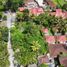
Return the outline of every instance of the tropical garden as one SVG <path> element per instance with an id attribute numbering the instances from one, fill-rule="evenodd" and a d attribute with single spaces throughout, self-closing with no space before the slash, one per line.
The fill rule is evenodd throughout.
<path id="1" fill-rule="evenodd" d="M 57 7 L 67 11 L 67 7 L 66 9 L 67 5 L 67 1 L 63 0 L 52 0 L 57 6 Z"/>
<path id="2" fill-rule="evenodd" d="M 8 55 L 9 57 L 7 49 L 7 44 L 8 38 L 7 38 L 8 36 L 8 32 L 6 27 L 0 27 L 0 67 L 9 67 L 9 64 Z"/>
<path id="3" fill-rule="evenodd" d="M 35 15 L 30 14 L 28 9 L 24 10 L 23 12 L 19 12 L 18 9 L 19 6 L 24 6 L 24 1 L 22 0 L 23 1 L 19 0 L 0 0 L 0 19 L 4 18 L 3 17 L 3 12 L 6 10 L 15 11 L 16 13 L 16 21 L 13 23 L 15 23 L 13 28 L 12 26 L 10 30 L 11 34 L 11 42 L 14 53 L 14 55 L 15 59 L 13 60 L 18 61 L 16 62 L 20 65 L 24 65 L 22 66 L 28 67 L 29 64 L 34 64 L 34 63 L 38 65 L 39 61 L 38 62 L 38 57 L 42 55 L 46 55 L 47 52 L 49 52 L 48 46 L 46 41 L 45 40 L 43 36 L 44 36 L 44 33 L 42 32 L 42 28 L 48 28 L 49 32 L 50 30 L 50 35 L 55 35 L 55 33 L 61 33 L 63 36 L 66 32 L 67 34 L 67 19 L 62 19 L 60 16 L 59 18 L 54 16 L 52 16 L 47 12 L 44 13 L 37 16 Z M 0 27 L 0 67 L 9 67 L 8 53 L 7 49 L 8 35 L 8 28 L 6 27 Z M 58 7 L 63 9 L 63 7 L 66 3 L 67 2 L 63 2 L 64 3 L 63 5 L 61 1 Z M 40 65 L 40 67 L 49 67 L 45 64 L 41 64 L 43 65 Z M 59 0 L 57 0 L 53 1 L 57 4 L 59 3 Z M 65 7 L 64 10 L 67 10 Z M 5 20 L 7 20 L 6 18 Z"/>
<path id="4" fill-rule="evenodd" d="M 11 27 L 11 34 L 12 40 L 11 38 L 12 46 L 12 47 L 15 53 L 15 59 L 20 65 L 24 65 L 26 67 L 30 64 L 36 63 L 38 66 L 38 56 L 45 55 L 46 55 L 47 52 L 49 52 L 47 43 L 46 42 L 43 37 L 44 35 L 42 31 L 41 31 L 43 27 L 46 28 L 48 28 L 49 32 L 50 30 L 50 35 L 55 35 L 55 33 L 61 33 L 63 36 L 67 31 L 67 26 L 66 28 L 67 24 L 67 19 L 62 19 L 60 18 L 62 17 L 58 18 L 54 16 L 52 16 L 46 13 L 44 14 L 40 14 L 39 16 L 29 15 L 29 11 L 27 10 L 26 9 L 23 13 L 21 12 L 17 13 L 17 15 L 15 25 L 12 29 Z M 47 66 L 46 64 L 45 66 Z"/>

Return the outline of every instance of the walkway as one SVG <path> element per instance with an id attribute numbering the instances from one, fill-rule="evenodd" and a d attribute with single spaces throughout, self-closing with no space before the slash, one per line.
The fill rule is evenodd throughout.
<path id="1" fill-rule="evenodd" d="M 12 18 L 10 13 L 8 11 L 7 16 L 7 21 L 8 33 L 8 43 L 7 48 L 9 56 L 10 67 L 14 67 L 14 62 L 13 64 L 14 60 L 14 54 L 13 50 L 11 46 L 11 42 L 10 38 L 11 40 L 10 34 L 10 30 L 12 21 L 11 20 Z"/>

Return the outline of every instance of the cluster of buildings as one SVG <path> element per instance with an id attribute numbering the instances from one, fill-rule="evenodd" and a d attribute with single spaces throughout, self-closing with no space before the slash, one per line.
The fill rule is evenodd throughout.
<path id="1" fill-rule="evenodd" d="M 67 54 L 67 35 L 51 35 L 49 34 L 49 30 L 47 28 L 43 28 L 42 31 L 44 34 L 44 38 L 48 44 L 48 47 L 51 59 L 52 58 L 54 58 L 61 53 L 63 54 Z M 41 64 L 44 63 L 48 64 L 49 63 L 49 59 L 47 55 L 45 55 L 41 57 L 40 56 L 39 61 Z M 65 65 L 63 66 L 66 67 L 67 67 L 67 56 L 63 56 L 65 57 L 60 58 L 60 60 L 59 60 L 61 64 Z"/>
<path id="2" fill-rule="evenodd" d="M 22 12 L 23 10 L 28 9 L 31 14 L 38 15 L 43 13 L 48 10 L 46 9 L 48 5 L 50 7 L 49 12 L 51 15 L 56 15 L 54 16 L 60 17 L 67 18 L 67 11 L 62 11 L 62 9 L 57 9 L 56 5 L 50 0 L 25 0 L 25 4 L 24 7 L 19 7 L 18 10 Z M 52 9 L 55 9 L 55 11 L 52 11 Z"/>
<path id="3" fill-rule="evenodd" d="M 62 9 L 57 8 L 55 4 L 50 0 L 25 0 L 25 4 L 24 7 L 20 7 L 18 8 L 20 12 L 22 12 L 26 9 L 28 9 L 30 13 L 35 14 L 33 15 L 38 15 L 44 13 L 46 12 L 44 11 L 48 11 L 46 9 L 47 5 L 51 7 L 49 8 L 52 8 L 49 10 L 49 14 L 52 15 L 56 16 L 57 17 L 61 17 L 65 19 L 66 17 L 67 19 L 67 11 L 62 11 Z M 45 37 L 45 39 L 48 44 L 49 49 L 50 53 L 52 56 L 52 57 L 60 53 L 60 52 L 64 52 L 67 53 L 67 50 L 65 49 L 63 48 L 65 47 L 63 47 L 65 43 L 67 40 L 67 35 L 57 35 L 59 36 L 55 35 L 57 36 L 49 35 L 48 30 L 49 29 L 43 29 L 42 32 L 45 33 L 44 39 Z M 42 61 L 46 62 L 44 58 L 46 56 L 42 57 L 44 59 L 41 59 L 41 62 L 44 62 Z M 55 11 L 50 10 L 53 9 L 55 9 Z M 67 61 L 67 57 L 65 60 Z M 66 66 L 64 67 L 67 67 L 67 63 Z M 60 47 L 60 48 L 59 49 L 59 47 Z M 64 58 L 63 59 L 64 61 Z M 46 58 L 46 60 L 47 60 L 47 59 Z M 62 62 L 61 61 L 61 63 L 62 63 Z"/>
<path id="4" fill-rule="evenodd" d="M 49 34 L 49 30 L 47 28 L 43 28 L 42 31 L 44 34 L 45 40 L 46 40 L 48 44 L 65 44 L 67 40 L 67 35 L 66 34 L 64 35 L 57 35 L 59 34 L 55 35 L 51 35 Z"/>

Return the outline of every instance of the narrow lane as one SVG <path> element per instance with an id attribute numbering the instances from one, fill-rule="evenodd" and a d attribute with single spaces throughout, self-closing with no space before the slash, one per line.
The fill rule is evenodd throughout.
<path id="1" fill-rule="evenodd" d="M 11 44 L 11 38 L 10 31 L 12 20 L 11 22 L 12 18 L 11 15 L 8 11 L 7 16 L 7 21 L 8 33 L 8 43 L 7 48 L 9 56 L 9 59 L 8 57 L 10 64 L 10 66 L 8 67 L 14 67 L 14 54 Z"/>

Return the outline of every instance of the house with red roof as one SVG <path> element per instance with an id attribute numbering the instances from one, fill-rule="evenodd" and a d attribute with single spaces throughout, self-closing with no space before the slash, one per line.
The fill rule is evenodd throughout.
<path id="1" fill-rule="evenodd" d="M 38 15 L 44 13 L 43 9 L 41 8 L 32 8 L 31 10 L 30 8 L 30 13 L 35 14 L 33 15 Z"/>
<path id="2" fill-rule="evenodd" d="M 62 17 L 63 19 L 67 18 L 67 11 L 62 11 L 62 9 L 56 9 L 56 11 L 54 12 L 49 13 L 52 15 L 55 15 L 57 17 Z"/>
<path id="3" fill-rule="evenodd" d="M 66 36 L 64 35 L 54 36 L 46 35 L 45 38 L 47 43 L 50 44 L 55 44 L 57 42 L 60 44 L 65 44 L 65 43 L 67 40 L 66 41 Z"/>
<path id="4" fill-rule="evenodd" d="M 20 7 L 17 9 L 21 12 L 25 10 L 25 8 L 24 7 Z"/>
<path id="5" fill-rule="evenodd" d="M 55 38 L 56 37 L 52 36 L 48 35 L 50 36 L 45 36 L 46 42 L 49 44 L 55 44 Z"/>
<path id="6" fill-rule="evenodd" d="M 22 10 L 28 9 L 31 14 L 38 15 L 44 13 L 44 11 L 42 7 L 39 7 L 38 3 L 34 0 L 25 0 L 25 7 L 19 7 L 18 10 L 20 11 L 24 11 Z"/>
<path id="7" fill-rule="evenodd" d="M 42 28 L 42 30 L 40 30 L 44 33 L 44 37 L 45 39 L 48 44 L 55 44 L 56 42 L 61 44 L 65 44 L 65 43 L 67 39 L 66 35 L 57 35 L 59 36 L 55 35 L 55 36 L 49 34 L 49 32 L 48 28 Z"/>
<path id="8" fill-rule="evenodd" d="M 29 11 L 31 14 L 38 15 L 44 13 L 44 10 L 41 8 L 33 8 L 29 9 Z M 21 7 L 20 7 L 17 9 L 21 12 L 22 12 L 27 8 Z"/>
<path id="9" fill-rule="evenodd" d="M 46 28 L 42 28 L 42 33 L 43 31 L 44 35 L 49 35 L 49 30 Z"/>
<path id="10" fill-rule="evenodd" d="M 66 41 L 66 36 L 64 35 L 60 35 L 62 36 L 57 36 L 57 40 L 60 44 L 64 44 Z"/>
<path id="11" fill-rule="evenodd" d="M 39 64 L 40 64 L 47 63 L 45 64 L 49 63 L 49 59 L 48 59 L 47 55 L 40 57 L 39 60 Z"/>
<path id="12" fill-rule="evenodd" d="M 55 16 L 59 17 L 63 16 L 61 15 L 63 14 L 61 9 L 56 9 L 56 13 Z"/>

